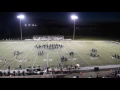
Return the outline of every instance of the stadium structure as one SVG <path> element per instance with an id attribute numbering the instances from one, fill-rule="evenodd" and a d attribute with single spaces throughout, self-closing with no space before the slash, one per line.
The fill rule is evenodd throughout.
<path id="1" fill-rule="evenodd" d="M 79 73 L 81 76 L 81 72 L 92 71 L 97 71 L 95 72 L 101 71 L 110 70 L 115 70 L 119 68 L 120 66 L 120 50 L 119 52 L 120 46 L 119 39 L 115 37 L 116 38 L 109 39 L 106 37 L 110 32 L 109 37 L 113 34 L 120 35 L 117 33 L 113 33 L 109 30 L 111 29 L 115 29 L 115 27 L 119 27 L 119 23 L 88 23 L 84 23 L 77 22 L 76 25 L 75 30 L 76 28 L 76 33 L 75 40 L 72 40 L 73 28 L 73 23 L 63 22 L 64 21 L 46 20 L 39 20 L 42 22 L 38 23 L 22 23 L 23 31 L 23 38 L 22 42 L 19 38 L 21 37 L 16 37 L 16 36 L 12 38 L 8 36 L 6 37 L 1 38 L 0 45 L 0 75 L 3 76 L 28 76 L 35 75 L 37 76 L 48 75 L 53 78 L 57 75 L 65 76 L 74 73 Z M 93 37 L 90 36 L 102 36 L 102 37 L 99 38 Z M 116 77 L 120 76 L 117 72 Z M 82 35 L 85 35 L 90 37 L 86 37 Z M 20 36 L 18 33 L 16 35 Z M 13 33 L 16 34 L 16 31 Z"/>

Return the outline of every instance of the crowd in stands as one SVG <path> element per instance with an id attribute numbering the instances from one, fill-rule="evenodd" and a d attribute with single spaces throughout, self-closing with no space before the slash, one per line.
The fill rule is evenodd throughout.
<path id="1" fill-rule="evenodd" d="M 114 71 L 113 71 L 110 76 L 107 77 L 111 78 L 120 78 L 120 70 L 119 69 Z"/>
<path id="2" fill-rule="evenodd" d="M 33 40 L 37 40 L 46 41 L 46 40 L 51 41 L 57 41 L 64 40 L 64 36 L 33 36 Z"/>

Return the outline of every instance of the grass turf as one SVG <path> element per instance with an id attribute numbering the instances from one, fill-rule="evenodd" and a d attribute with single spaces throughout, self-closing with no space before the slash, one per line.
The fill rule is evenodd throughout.
<path id="1" fill-rule="evenodd" d="M 19 67 L 19 65 L 22 65 L 23 69 L 24 68 L 31 66 L 39 66 L 44 67 L 45 65 L 52 66 L 58 66 L 59 63 L 61 63 L 61 56 L 64 56 L 70 59 L 66 62 L 62 63 L 62 65 L 70 65 L 81 64 L 79 65 L 83 67 L 86 66 L 92 66 L 111 65 L 120 64 L 120 59 L 113 59 L 112 60 L 111 55 L 118 54 L 120 54 L 119 48 L 120 50 L 120 44 L 116 44 L 109 41 L 90 40 L 86 41 L 88 40 L 78 40 L 74 41 L 1 41 L 0 44 L 0 59 L 2 59 L 6 58 L 6 63 L 4 60 L 0 60 L 0 69 L 7 69 L 9 65 L 12 68 L 10 69 L 15 69 Z M 40 56 L 39 57 L 37 53 L 40 49 L 37 49 L 33 46 L 38 45 L 48 44 L 46 43 L 51 44 L 62 44 L 64 47 L 62 49 L 54 50 L 42 49 L 45 52 L 44 55 Z M 90 57 L 90 53 L 92 48 L 98 49 L 97 50 L 97 51 L 100 56 L 100 58 L 96 60 L 95 58 L 95 60 Z M 17 59 L 20 59 L 24 58 L 28 60 L 28 61 L 25 62 L 16 60 L 16 58 L 14 55 L 14 51 L 19 51 L 24 53 L 20 55 L 18 55 Z M 74 57 L 70 57 L 68 53 L 72 51 L 75 53 Z M 52 61 L 49 60 L 51 59 Z M 46 61 L 47 60 L 49 61 Z"/>

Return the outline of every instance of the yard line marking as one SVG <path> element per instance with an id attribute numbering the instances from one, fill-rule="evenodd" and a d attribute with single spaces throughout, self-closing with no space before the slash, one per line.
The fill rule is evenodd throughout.
<path id="1" fill-rule="evenodd" d="M 10 54 L 8 53 L 10 53 L 14 50 L 20 46 L 19 44 L 18 46 L 13 49 L 6 54 L 6 55 L 1 58 L 3 58 L 8 55 Z"/>
<path id="2" fill-rule="evenodd" d="M 107 53 L 100 50 L 100 52 L 102 52 L 106 54 L 111 57 L 111 55 Z M 106 59 L 104 60 L 106 60 L 114 64 L 115 64 L 115 63 Z M 99 44 L 95 47 L 101 48 L 101 46 L 98 46 Z M 101 49 L 105 49 L 103 50 L 108 51 L 104 48 Z"/>
<path id="3" fill-rule="evenodd" d="M 48 56 L 44 56 L 46 57 L 46 63 L 45 61 L 46 64 L 42 66 L 46 66 L 47 64 L 47 57 Z M 44 41 L 42 41 L 41 46 L 44 45 Z M 45 50 L 46 54 L 47 55 L 47 49 L 45 49 L 46 51 Z M 43 47 L 42 50 L 44 50 L 44 49 Z M 48 40 L 47 43 L 48 45 Z M 43 62 L 42 61 L 42 63 L 43 63 Z"/>
<path id="4" fill-rule="evenodd" d="M 7 61 L 9 62 L 5 63 L 4 67 L 7 66 L 5 65 L 10 63 L 11 62 Z M 13 57 L 10 61 L 12 62 Z M 20 45 L 19 44 L 19 46 L 20 46 Z M 24 46 L 24 48 L 25 48 L 25 47 Z M 22 50 L 23 50 L 23 49 L 22 48 Z M 15 56 L 14 55 L 14 57 L 15 57 Z"/>
<path id="5" fill-rule="evenodd" d="M 111 51 L 119 52 L 119 50 L 118 50 L 120 47 L 117 47 L 117 44 L 116 47 L 113 48 L 113 45 L 111 48 L 111 46 L 109 47 L 113 50 Z M 106 44 L 105 45 L 106 47 Z M 105 48 L 104 47 L 104 49 L 105 49 Z M 116 49 L 117 49 L 117 50 L 116 51 Z M 107 49 L 107 51 L 108 51 L 108 50 Z"/>
<path id="6" fill-rule="evenodd" d="M 7 53 L 8 54 L 2 57 L 3 58 L 8 55 L 10 54 L 8 53 L 11 53 L 13 49 L 11 51 Z M 18 48 L 21 44 L 16 47 L 14 49 Z M 8 61 L 7 60 L 7 62 L 8 62 Z"/>
<path id="7" fill-rule="evenodd" d="M 70 60 L 74 63 L 75 66 L 76 64 L 74 60 Z"/>
<path id="8" fill-rule="evenodd" d="M 47 68 L 48 66 L 48 55 L 49 53 L 47 51 Z"/>
<path id="9" fill-rule="evenodd" d="M 69 54 L 68 50 L 64 47 L 63 47 L 67 54 L 68 52 Z M 74 60 L 73 60 L 69 60 L 72 61 L 75 66 L 76 64 Z"/>
<path id="10" fill-rule="evenodd" d="M 49 50 L 47 48 L 47 68 L 48 66 L 48 59 L 49 55 L 48 57 L 49 53 Z M 48 46 L 49 44 L 47 39 L 47 41 Z"/>
<path id="11" fill-rule="evenodd" d="M 103 64 L 97 60 L 94 60 L 97 62 L 101 64 L 102 66 Z M 89 43 L 88 45 L 93 48 Z M 78 48 L 80 48 L 79 47 L 80 46 L 76 45 Z M 81 48 L 80 49 L 83 49 Z M 83 51 L 84 50 L 82 50 L 82 51 Z"/>
<path id="12" fill-rule="evenodd" d="M 38 55 L 36 55 L 36 57 L 34 61 L 33 66 L 33 68 L 37 59 Z"/>
<path id="13" fill-rule="evenodd" d="M 108 55 L 110 54 L 104 52 L 100 50 L 99 52 L 102 52 Z M 98 45 L 100 44 L 96 45 L 97 48 L 101 49 L 100 45 L 99 47 Z M 106 59 L 104 60 L 108 60 L 107 61 L 114 64 L 113 62 Z M 103 58 L 105 57 L 100 57 Z M 106 50 L 105 49 L 105 51 L 106 51 Z"/>
<path id="14" fill-rule="evenodd" d="M 100 50 L 100 52 L 102 52 L 110 56 L 111 56 L 111 55 L 107 53 Z M 115 63 L 106 59 L 104 60 L 106 60 L 114 64 L 115 64 Z M 100 46 L 95 46 L 100 48 L 102 47 Z M 101 49 L 105 49 L 103 50 L 108 51 L 104 48 Z"/>
<path id="15" fill-rule="evenodd" d="M 63 47 L 67 54 L 68 52 L 69 54 L 68 50 L 64 47 Z M 72 59 L 71 61 L 75 64 L 76 64 Z"/>
<path id="16" fill-rule="evenodd" d="M 82 58 L 81 57 L 77 52 L 76 52 L 81 59 L 85 61 L 83 62 L 85 62 L 89 65 L 91 66 L 89 63 Z M 74 49 L 67 43 L 70 48 L 74 51 Z"/>
<path id="17" fill-rule="evenodd" d="M 33 65 L 34 66 L 36 62 L 38 55 L 36 55 Z M 35 45 L 37 45 L 37 42 L 34 42 Z"/>
<path id="18" fill-rule="evenodd" d="M 12 61 L 15 56 L 13 56 L 12 59 L 11 58 L 9 62 L 5 63 L 1 68 L 2 71 L 3 68 L 4 67 L 10 63 L 10 61 L 11 61 Z"/>
<path id="19" fill-rule="evenodd" d="M 88 45 L 93 48 L 90 44 Z M 103 65 L 102 61 L 101 64 Z M 100 51 L 99 50 L 99 52 L 100 52 Z M 99 62 L 99 61 L 98 60 L 98 62 Z"/>
<path id="20" fill-rule="evenodd" d="M 35 46 L 32 46 L 28 53 L 22 58 L 26 58 L 30 52 L 34 47 Z M 19 63 L 22 64 L 22 62 Z"/>
<path id="21" fill-rule="evenodd" d="M 3 44 L 1 45 L 3 45 L 1 49 L 0 47 L 0 51 L 4 46 L 4 48 L 10 44 L 5 45 Z"/>
<path id="22" fill-rule="evenodd" d="M 45 54 L 46 54 L 46 59 L 43 60 L 43 61 L 45 60 L 46 61 L 45 63 L 46 63 L 45 65 L 47 65 L 48 66 L 48 52 L 47 51 L 48 51 L 48 49 L 40 48 L 39 50 L 37 50 L 38 52 L 39 50 L 46 50 L 45 52 L 46 52 Z M 40 42 L 43 42 L 39 44 L 39 41 L 36 42 L 37 44 L 42 46 L 44 43 L 43 43 L 44 41 L 40 41 Z M 42 62 L 42 64 L 45 62 L 40 61 L 40 64 L 41 64 L 41 62 Z M 47 41 L 47 44 L 48 44 L 48 41 Z M 45 42 L 46 45 L 46 42 Z M 36 61 L 35 62 L 36 62 Z M 41 66 L 42 66 L 42 65 Z"/>
<path id="23" fill-rule="evenodd" d="M 58 62 L 62 64 L 60 60 L 59 61 L 60 58 L 60 56 L 57 49 L 57 53 L 59 60 L 58 58 Z M 62 43 L 57 43 L 60 44 Z M 54 55 L 54 54 L 53 53 L 53 55 Z"/>
<path id="24" fill-rule="evenodd" d="M 26 58 L 30 52 L 34 47 L 32 46 L 28 53 L 23 57 Z"/>
<path id="25" fill-rule="evenodd" d="M 57 49 L 57 53 L 59 59 L 58 59 L 58 62 L 61 63 L 60 59 L 59 61 L 60 58 L 60 56 Z"/>
<path id="26" fill-rule="evenodd" d="M 9 45 L 11 44 L 8 44 L 8 47 L 6 46 L 4 46 L 8 48 L 3 49 L 5 50 L 3 51 L 8 51 Z"/>

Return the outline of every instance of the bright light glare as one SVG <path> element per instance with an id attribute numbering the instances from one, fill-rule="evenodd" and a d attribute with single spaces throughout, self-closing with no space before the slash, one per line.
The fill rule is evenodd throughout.
<path id="1" fill-rule="evenodd" d="M 31 24 L 28 24 L 28 26 L 31 26 Z"/>
<path id="2" fill-rule="evenodd" d="M 24 25 L 27 26 L 27 24 Z"/>
<path id="3" fill-rule="evenodd" d="M 31 25 L 34 26 L 34 24 Z"/>
<path id="4" fill-rule="evenodd" d="M 74 15 L 73 16 L 72 14 L 71 19 L 78 19 L 78 16 Z"/>
<path id="5" fill-rule="evenodd" d="M 20 15 L 18 16 L 17 17 L 17 18 L 22 19 L 26 18 L 25 17 L 24 15 Z"/>

